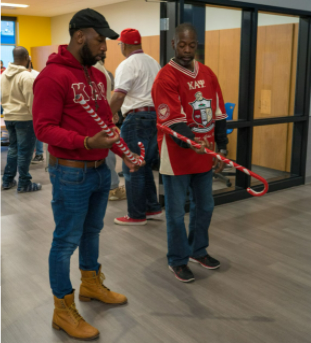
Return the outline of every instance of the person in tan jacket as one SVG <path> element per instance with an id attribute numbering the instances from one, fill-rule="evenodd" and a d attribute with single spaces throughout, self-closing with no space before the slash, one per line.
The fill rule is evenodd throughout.
<path id="1" fill-rule="evenodd" d="M 41 184 L 31 182 L 32 178 L 29 172 L 29 168 L 36 140 L 33 125 L 32 114 L 33 92 L 33 85 L 35 78 L 27 69 L 30 62 L 29 54 L 26 48 L 20 46 L 15 48 L 13 51 L 14 62 L 9 64 L 7 69 L 1 74 L 1 95 L 5 124 L 8 131 L 10 144 L 8 149 L 7 162 L 5 169 L 4 169 L 2 189 L 7 190 L 15 186 L 16 182 L 15 178 L 18 168 L 19 178 L 17 192 L 19 193 L 37 191 L 42 188 Z"/>

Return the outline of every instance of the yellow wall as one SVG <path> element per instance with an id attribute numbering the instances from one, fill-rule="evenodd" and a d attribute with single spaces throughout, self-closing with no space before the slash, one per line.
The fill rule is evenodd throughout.
<path id="1" fill-rule="evenodd" d="M 31 53 L 31 47 L 43 46 L 47 45 L 51 45 L 51 17 L 26 16 L 20 15 L 16 16 L 18 24 L 17 29 L 17 45 L 25 47 Z M 2 17 L 7 15 L 2 13 Z M 6 16 L 12 16 L 11 14 Z"/>

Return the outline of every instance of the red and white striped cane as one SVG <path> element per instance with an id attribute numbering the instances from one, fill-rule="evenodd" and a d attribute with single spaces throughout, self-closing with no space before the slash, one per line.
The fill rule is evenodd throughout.
<path id="1" fill-rule="evenodd" d="M 109 137 L 114 137 L 115 134 L 113 132 L 97 114 L 88 104 L 83 98 L 81 95 L 76 101 L 81 105 L 94 120 L 102 129 L 103 131 L 107 133 Z M 145 157 L 145 148 L 142 142 L 139 142 L 138 144 L 140 148 L 141 153 L 138 159 L 136 159 L 126 145 L 122 144 L 120 140 L 115 143 L 124 153 L 130 161 L 134 164 L 140 165 L 142 164 Z"/>
<path id="2" fill-rule="evenodd" d="M 234 168 L 243 172 L 248 175 L 257 179 L 263 183 L 264 184 L 264 188 L 262 191 L 258 192 L 250 188 L 251 187 L 247 188 L 247 192 L 253 196 L 262 196 L 267 192 L 269 187 L 267 181 L 262 177 L 242 166 L 224 157 L 217 153 L 206 148 L 205 149 L 205 153 L 211 155 L 215 157 L 219 160 L 224 162 Z M 158 128 L 162 131 L 167 134 L 173 135 L 175 137 L 187 143 L 195 148 L 200 149 L 201 145 L 189 139 L 182 135 L 181 135 L 167 127 L 160 124 L 157 124 Z"/>

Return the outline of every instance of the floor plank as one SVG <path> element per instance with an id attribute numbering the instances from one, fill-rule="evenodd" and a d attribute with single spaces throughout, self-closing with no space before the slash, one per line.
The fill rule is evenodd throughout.
<path id="1" fill-rule="evenodd" d="M 307 185 L 269 194 L 261 198 L 255 198 L 216 207 L 210 230 L 210 245 L 209 252 L 221 261 L 221 268 L 216 271 L 208 271 L 197 265 L 190 264 L 197 280 L 192 284 L 183 284 L 176 280 L 167 268 L 166 251 L 166 230 L 165 221 L 151 221 L 144 227 L 125 227 L 113 225 L 114 217 L 126 214 L 126 202 L 109 202 L 100 244 L 100 258 L 106 278 L 107 286 L 128 296 L 128 305 L 114 307 L 97 302 L 81 303 L 77 300 L 77 306 L 83 316 L 102 332 L 98 342 L 113 343 L 206 343 L 311 343 L 311 227 L 311 186 Z M 34 181 L 43 183 L 43 190 L 33 194 L 16 194 L 16 188 L 2 193 L 2 343 L 36 343 L 73 342 L 62 332 L 57 332 L 51 328 L 53 301 L 48 279 L 48 257 L 54 226 L 50 203 L 51 197 L 51 186 L 43 164 L 30 166 Z M 71 262 L 71 276 L 74 287 L 79 289 L 80 279 L 77 251 Z M 184 221 L 190 221 L 187 215 Z"/>

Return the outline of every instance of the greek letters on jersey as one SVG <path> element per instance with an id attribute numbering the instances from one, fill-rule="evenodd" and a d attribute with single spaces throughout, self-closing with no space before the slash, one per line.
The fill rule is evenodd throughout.
<path id="1" fill-rule="evenodd" d="M 227 118 L 221 90 L 217 78 L 210 68 L 194 60 L 194 70 L 192 71 L 185 68 L 171 60 L 167 65 L 160 70 L 154 83 L 152 91 L 152 95 L 157 111 L 157 122 L 168 127 L 177 123 L 185 123 L 190 127 L 192 131 L 199 139 L 206 138 L 213 147 L 214 145 L 214 133 L 216 121 Z M 161 162 L 160 173 L 168 175 L 179 175 L 201 173 L 211 170 L 213 163 L 211 155 L 198 155 L 191 149 L 186 149 L 182 148 L 175 143 L 171 136 L 158 131 L 158 143 L 160 152 Z"/>
<path id="2" fill-rule="evenodd" d="M 100 81 L 97 86 L 93 80 L 90 85 L 86 85 L 85 83 L 81 82 L 72 84 L 71 87 L 73 90 L 74 96 L 73 101 L 76 102 L 82 95 L 84 101 L 89 101 L 91 98 L 94 102 L 96 96 L 96 100 L 102 100 L 102 99 L 106 100 L 106 92 L 104 84 Z"/>
<path id="3" fill-rule="evenodd" d="M 196 81 L 192 81 L 188 82 L 189 90 L 191 90 L 199 88 L 205 88 L 205 80 L 200 80 Z"/>

